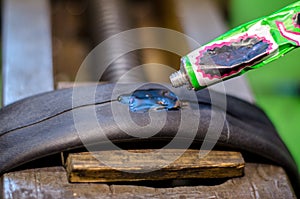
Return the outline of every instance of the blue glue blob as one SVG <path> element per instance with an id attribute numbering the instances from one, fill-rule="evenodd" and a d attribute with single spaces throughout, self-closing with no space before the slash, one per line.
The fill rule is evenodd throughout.
<path id="1" fill-rule="evenodd" d="M 177 96 L 172 92 L 168 90 L 162 89 L 149 89 L 147 90 L 137 90 L 132 93 L 133 94 L 128 94 L 122 95 L 118 97 L 118 101 L 129 106 L 129 110 L 132 112 L 146 112 L 150 110 L 166 110 L 179 109 L 180 107 L 180 103 Z"/>

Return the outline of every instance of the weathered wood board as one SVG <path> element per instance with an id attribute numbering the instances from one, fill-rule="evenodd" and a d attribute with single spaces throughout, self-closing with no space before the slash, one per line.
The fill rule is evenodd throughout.
<path id="1" fill-rule="evenodd" d="M 247 199 L 262 198 L 266 199 L 273 198 L 286 198 L 284 199 L 296 198 L 292 190 L 284 170 L 280 167 L 272 165 L 246 163 L 245 170 L 245 175 L 242 177 L 229 179 L 222 184 L 211 186 L 182 186 L 171 188 L 156 188 L 145 186 L 123 185 L 111 185 L 99 183 L 69 183 L 67 177 L 64 167 L 57 167 L 27 170 L 8 173 L 2 176 L 2 184 L 0 192 L 3 199 L 59 199 L 57 198 L 69 199 L 73 198 L 90 199 L 135 198 L 202 198 L 219 199 L 223 198 L 240 199 L 240 198 Z M 152 185 L 155 187 L 155 181 Z"/>
<path id="2" fill-rule="evenodd" d="M 199 150 L 189 150 L 165 149 L 158 152 L 153 150 L 107 151 L 75 153 L 69 154 L 66 165 L 68 176 L 70 182 L 109 182 L 132 181 L 150 180 L 155 181 L 159 180 L 178 179 L 207 178 L 225 178 L 242 176 L 245 163 L 241 153 L 229 151 L 214 151 L 206 152 L 207 156 L 201 157 L 199 155 Z"/>

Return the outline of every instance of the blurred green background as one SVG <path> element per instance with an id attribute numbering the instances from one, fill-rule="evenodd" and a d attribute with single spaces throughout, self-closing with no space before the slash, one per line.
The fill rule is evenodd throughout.
<path id="1" fill-rule="evenodd" d="M 265 66 L 262 68 L 252 71 L 246 74 L 258 105 L 264 110 L 273 122 L 280 134 L 290 150 L 296 161 L 300 171 L 300 88 L 300 49 L 296 49 L 282 58 Z M 231 0 L 230 11 L 230 25 L 234 27 L 250 20 L 267 15 L 291 3 L 296 2 L 295 0 L 253 0 L 249 1 L 237 0 Z"/>

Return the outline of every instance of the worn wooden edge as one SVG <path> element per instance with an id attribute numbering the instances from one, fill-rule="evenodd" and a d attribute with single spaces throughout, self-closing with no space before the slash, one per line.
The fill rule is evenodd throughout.
<path id="1" fill-rule="evenodd" d="M 1 199 L 5 197 L 4 195 L 5 193 L 4 179 L 5 177 L 0 175 L 0 197 Z"/>
<path id="2" fill-rule="evenodd" d="M 244 171 L 245 163 L 241 153 L 229 151 L 209 151 L 205 157 L 199 157 L 199 150 L 193 150 L 165 149 L 158 152 L 151 150 L 109 151 L 74 153 L 67 156 L 66 167 L 68 178 L 70 182 L 109 182 L 132 181 L 158 180 L 181 179 L 204 178 L 229 178 L 242 176 Z"/>
<path id="3" fill-rule="evenodd" d="M 73 82 L 65 81 L 61 81 L 56 84 L 56 89 L 63 89 L 76 87 L 83 86 L 95 86 L 107 83 L 109 82 Z"/>
<path id="4" fill-rule="evenodd" d="M 133 182 L 130 186 L 126 183 L 111 184 L 95 183 L 69 183 L 67 177 L 64 167 L 50 167 L 25 170 L 7 173 L 2 176 L 4 183 L 1 187 L 3 196 L 3 199 L 14 199 L 29 198 L 33 199 L 46 198 L 73 198 L 88 199 L 95 198 L 99 199 L 120 198 L 223 198 L 242 199 L 264 198 L 262 199 L 277 198 L 294 199 L 296 197 L 292 189 L 288 178 L 284 170 L 279 166 L 263 164 L 246 163 L 245 168 L 245 175 L 237 178 L 230 178 L 225 180 L 219 184 L 215 184 L 210 186 L 198 184 L 191 186 L 180 185 L 174 187 L 171 182 L 164 187 L 157 187 L 157 183 L 153 182 L 148 185 L 137 184 L 137 187 Z"/>

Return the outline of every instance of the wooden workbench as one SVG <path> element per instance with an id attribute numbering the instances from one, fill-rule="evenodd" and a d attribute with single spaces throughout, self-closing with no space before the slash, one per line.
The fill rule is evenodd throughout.
<path id="1" fill-rule="evenodd" d="M 152 183 L 152 186 L 145 186 L 144 184 L 136 185 L 92 183 L 68 183 L 66 171 L 63 167 L 51 167 L 26 170 L 8 173 L 2 176 L 0 191 L 3 195 L 3 199 L 21 199 L 25 198 L 36 199 L 57 199 L 61 198 L 65 199 L 74 198 L 86 199 L 119 198 L 208 198 L 212 199 L 223 198 L 239 198 L 247 199 L 262 198 L 266 199 L 271 198 L 296 198 L 292 190 L 284 170 L 280 167 L 272 165 L 262 164 L 246 163 L 245 172 L 244 177 L 234 178 L 213 183 L 209 186 L 205 185 L 187 186 L 181 186 L 173 187 L 169 181 L 163 182 Z"/>

